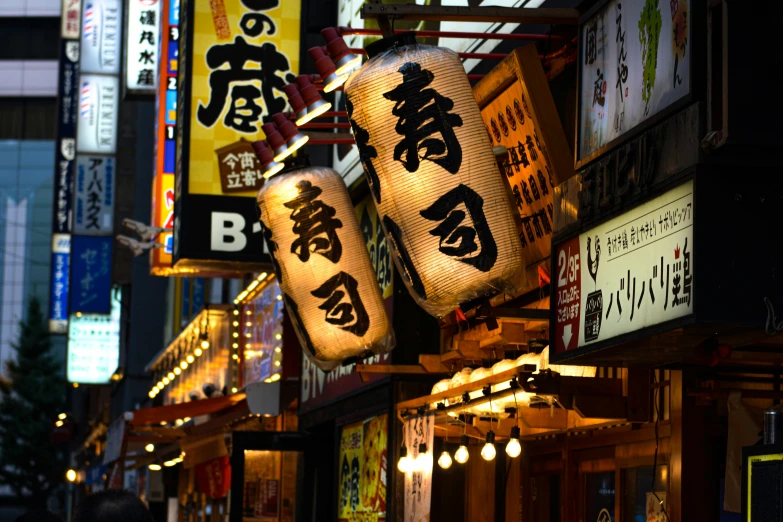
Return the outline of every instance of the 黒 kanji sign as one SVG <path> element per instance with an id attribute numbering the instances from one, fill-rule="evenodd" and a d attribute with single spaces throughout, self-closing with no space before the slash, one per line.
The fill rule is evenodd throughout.
<path id="1" fill-rule="evenodd" d="M 74 230 L 75 234 L 94 235 L 112 234 L 113 230 L 114 198 L 114 175 L 115 165 L 114 158 L 110 156 L 87 156 L 79 155 L 76 160 L 77 168 L 74 190 Z"/>
<path id="2" fill-rule="evenodd" d="M 155 92 L 157 81 L 157 71 L 159 59 L 159 44 L 161 21 L 161 8 L 162 0 L 130 0 L 127 5 L 126 29 L 125 34 L 125 86 L 128 91 L 151 94 Z"/>
<path id="3" fill-rule="evenodd" d="M 552 279 L 555 292 L 554 344 L 556 353 L 579 349 L 641 329 L 693 314 L 693 230 L 694 216 L 692 180 L 555 247 Z"/>

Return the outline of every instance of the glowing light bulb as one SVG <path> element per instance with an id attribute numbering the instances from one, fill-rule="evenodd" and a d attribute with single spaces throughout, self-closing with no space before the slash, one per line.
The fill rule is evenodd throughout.
<path id="1" fill-rule="evenodd" d="M 277 300 L 282 300 L 283 298 L 281 294 L 278 294 L 276 297 Z"/>
<path id="2" fill-rule="evenodd" d="M 64 424 L 65 423 L 61 420 L 57 420 L 59 421 L 56 421 L 56 427 L 62 427 Z"/>
<path id="3" fill-rule="evenodd" d="M 181 368 L 178 366 L 174 368 L 173 371 L 176 376 L 179 376 L 181 373 Z"/>
<path id="4" fill-rule="evenodd" d="M 239 337 L 239 333 L 237 332 L 233 332 L 232 335 L 234 338 L 238 338 Z"/>
<path id="5" fill-rule="evenodd" d="M 151 464 L 147 467 L 152 471 L 159 471 L 163 468 L 158 464 Z"/>
<path id="6" fill-rule="evenodd" d="M 443 451 L 440 456 L 438 460 L 438 465 L 443 469 L 449 469 L 452 465 L 452 458 L 448 451 Z"/>
<path id="7" fill-rule="evenodd" d="M 239 344 L 238 346 L 238 342 L 237 344 L 236 342 L 232 344 L 232 346 L 234 349 L 238 348 Z"/>
<path id="8" fill-rule="evenodd" d="M 236 387 L 235 387 L 233 388 L 232 389 L 232 393 L 237 393 L 237 391 L 238 391 Z"/>
<path id="9" fill-rule="evenodd" d="M 460 445 L 455 453 L 454 458 L 457 462 L 461 464 L 465 464 L 468 460 L 470 455 L 467 447 L 469 443 L 469 437 L 466 435 L 462 435 Z"/>
<path id="10" fill-rule="evenodd" d="M 75 482 L 77 478 L 77 474 L 75 470 L 71 469 L 68 469 L 66 473 L 66 479 L 70 482 Z"/>
<path id="11" fill-rule="evenodd" d="M 237 309 L 236 308 L 233 312 L 233 313 L 235 316 L 239 315 L 239 310 Z M 236 324 L 235 325 L 236 327 Z"/>
<path id="12" fill-rule="evenodd" d="M 173 460 L 168 461 L 164 462 L 164 466 L 167 467 L 172 467 L 177 464 L 177 462 Z"/>
<path id="13" fill-rule="evenodd" d="M 494 443 L 495 436 L 494 432 L 490 430 L 486 436 L 485 444 L 481 451 L 481 455 L 484 460 L 490 461 L 494 459 L 496 455 L 496 449 Z"/>
<path id="14" fill-rule="evenodd" d="M 203 352 L 201 349 L 202 348 L 196 348 L 194 351 L 194 355 L 197 357 L 201 356 Z"/>
<path id="15" fill-rule="evenodd" d="M 153 399 L 156 395 L 154 391 L 151 390 L 148 394 L 149 398 Z"/>
<path id="16" fill-rule="evenodd" d="M 60 413 L 58 416 L 59 419 L 61 420 L 65 420 L 67 416 L 67 414 L 65 413 Z"/>
<path id="17" fill-rule="evenodd" d="M 234 322 L 232 323 L 234 327 L 238 327 L 239 326 L 239 322 L 235 320 L 236 321 L 232 321 Z"/>
<path id="18" fill-rule="evenodd" d="M 205 350 L 209 349 L 210 345 L 210 344 L 209 340 L 205 339 L 201 341 L 201 347 L 204 351 Z"/>
<path id="19" fill-rule="evenodd" d="M 164 385 L 168 385 L 170 382 L 169 378 L 166 376 L 164 376 L 162 380 L 162 382 Z"/>
<path id="20" fill-rule="evenodd" d="M 510 438 L 505 449 L 506 453 L 509 457 L 514 458 L 518 457 L 521 453 L 522 448 L 519 440 L 520 434 L 520 429 L 517 425 L 511 428 Z"/>
<path id="21" fill-rule="evenodd" d="M 169 380 L 170 381 L 174 380 L 175 376 L 174 372 L 169 372 L 167 376 Z"/>
<path id="22" fill-rule="evenodd" d="M 406 473 L 411 470 L 411 461 L 407 456 L 402 456 L 399 460 L 397 466 L 398 471 L 402 473 Z"/>
<path id="23" fill-rule="evenodd" d="M 184 360 L 180 363 L 180 367 L 183 371 L 184 370 L 188 368 L 188 361 Z"/>
<path id="24" fill-rule="evenodd" d="M 188 355 L 186 359 L 187 362 L 191 364 L 194 362 L 195 358 L 193 355 Z"/>
<path id="25" fill-rule="evenodd" d="M 275 335 L 275 339 L 277 340 L 281 340 L 282 339 L 282 335 L 280 333 L 276 333 Z"/>
<path id="26" fill-rule="evenodd" d="M 145 446 L 145 450 L 150 453 L 154 451 L 155 449 L 155 448 L 154 444 L 150 443 Z"/>
<path id="27" fill-rule="evenodd" d="M 279 367 L 281 366 L 281 362 L 279 360 L 275 360 L 277 361 L 274 361 L 274 365 L 275 367 Z"/>

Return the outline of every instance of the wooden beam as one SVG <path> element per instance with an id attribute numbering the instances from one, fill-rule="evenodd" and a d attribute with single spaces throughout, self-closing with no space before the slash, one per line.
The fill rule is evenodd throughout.
<path id="1" fill-rule="evenodd" d="M 420 5 L 397 5 L 366 3 L 361 7 L 361 19 L 376 19 L 381 16 L 385 16 L 397 20 L 437 21 L 534 24 L 553 24 L 578 25 L 579 13 L 576 9 L 529 8 L 493 7 L 455 7 Z"/>
<path id="2" fill-rule="evenodd" d="M 568 428 L 568 411 L 560 408 L 519 408 L 518 413 L 522 422 L 529 428 L 544 428 L 552 430 L 563 430 Z"/>
<path id="3" fill-rule="evenodd" d="M 370 365 L 366 364 L 355 364 L 355 372 L 359 373 L 392 374 L 426 374 L 430 373 L 426 369 L 419 365 L 386 365 L 374 364 Z M 447 369 L 444 373 L 448 373 Z"/>
<path id="4" fill-rule="evenodd" d="M 450 373 L 453 371 L 443 363 L 440 355 L 431 355 L 421 354 L 419 357 L 419 363 L 427 372 L 432 373 Z"/>

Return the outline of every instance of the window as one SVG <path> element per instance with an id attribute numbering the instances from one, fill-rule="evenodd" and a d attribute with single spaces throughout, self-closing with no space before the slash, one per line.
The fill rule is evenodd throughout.
<path id="1" fill-rule="evenodd" d="M 630 522 L 639 522 L 658 521 L 662 522 L 666 520 L 663 511 L 667 504 L 668 480 L 668 465 L 660 465 L 655 468 L 655 479 L 653 483 L 653 466 L 623 469 L 623 506 L 624 520 Z"/>
<path id="2" fill-rule="evenodd" d="M 584 497 L 585 515 L 585 520 L 591 522 L 613 522 L 616 520 L 615 515 L 615 471 L 608 471 L 599 473 L 590 473 L 585 475 L 585 493 Z"/>

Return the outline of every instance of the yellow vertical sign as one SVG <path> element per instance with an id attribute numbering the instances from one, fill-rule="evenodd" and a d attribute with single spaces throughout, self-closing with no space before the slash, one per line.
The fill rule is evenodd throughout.
<path id="1" fill-rule="evenodd" d="M 235 0 L 191 0 L 194 4 L 194 14 L 190 26 L 193 32 L 190 64 L 189 159 L 189 194 L 223 195 L 217 150 L 243 139 L 251 142 L 265 138 L 261 128 L 263 118 L 288 109 L 282 87 L 293 80 L 299 67 L 300 21 L 300 0 L 288 0 L 277 2 L 255 2 Z M 252 180 L 253 168 L 249 165 L 243 167 L 241 158 L 236 158 L 236 164 L 231 166 L 241 175 L 234 182 L 242 183 L 249 189 L 244 192 L 232 191 L 231 196 L 255 196 L 260 180 Z M 265 8 L 270 4 L 278 4 L 273 8 Z"/>

